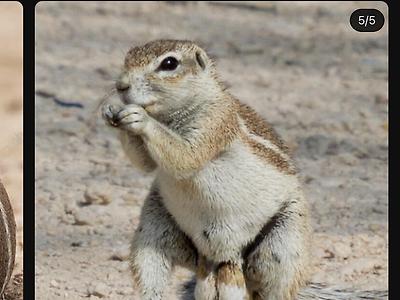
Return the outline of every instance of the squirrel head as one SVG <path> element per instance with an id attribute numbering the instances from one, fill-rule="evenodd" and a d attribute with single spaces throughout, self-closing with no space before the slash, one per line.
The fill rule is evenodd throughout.
<path id="1" fill-rule="evenodd" d="M 218 81 L 213 61 L 212 61 L 204 50 L 192 41 L 180 40 L 156 40 L 141 46 L 131 48 L 127 53 L 122 71 L 116 82 L 116 88 L 122 100 L 125 104 L 136 104 L 142 106 L 151 114 L 168 114 L 194 104 L 197 105 L 209 100 L 217 94 L 216 90 L 222 90 Z"/>

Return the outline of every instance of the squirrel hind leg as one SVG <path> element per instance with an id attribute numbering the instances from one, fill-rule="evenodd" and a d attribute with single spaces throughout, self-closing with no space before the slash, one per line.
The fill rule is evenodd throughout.
<path id="1" fill-rule="evenodd" d="M 217 295 L 216 285 L 216 281 L 215 274 L 211 273 L 206 276 L 207 277 L 201 278 L 197 278 L 196 280 L 196 284 L 194 292 L 194 296 L 195 300 L 214 300 L 218 299 L 218 293 Z"/>
<path id="2" fill-rule="evenodd" d="M 246 286 L 245 278 L 242 269 L 239 264 L 229 263 L 222 263 L 218 268 L 216 274 L 216 286 L 218 295 L 218 299 L 223 300 L 249 300 L 250 298 Z"/>
<path id="3" fill-rule="evenodd" d="M 282 239 L 282 234 L 276 232 L 269 235 L 246 260 L 244 271 L 246 278 L 246 282 L 254 300 L 268 299 L 269 300 L 294 300 L 300 288 L 306 283 L 309 273 L 309 257 L 307 248 L 304 241 L 295 237 L 287 237 L 287 239 Z"/>
<path id="4" fill-rule="evenodd" d="M 196 285 L 194 291 L 194 298 L 197 300 L 214 300 L 218 299 L 216 287 L 216 278 L 214 270 L 213 272 L 213 267 L 211 263 L 207 261 L 207 259 L 203 256 L 199 256 L 197 261 L 196 280 Z"/>
<path id="5" fill-rule="evenodd" d="M 163 205 L 161 196 L 158 191 L 157 186 L 153 185 L 151 192 L 146 199 L 142 209 L 141 218 L 138 228 L 135 232 L 131 246 L 130 261 L 131 269 L 135 285 L 141 294 L 141 299 L 148 300 L 163 299 L 163 294 L 165 289 L 168 285 L 170 275 L 174 266 L 178 265 L 186 267 L 190 269 L 195 269 L 197 253 L 188 237 L 181 231 L 171 216 Z"/>

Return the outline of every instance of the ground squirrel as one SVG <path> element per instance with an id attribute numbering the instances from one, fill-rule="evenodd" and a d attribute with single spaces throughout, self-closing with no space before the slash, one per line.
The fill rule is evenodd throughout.
<path id="1" fill-rule="evenodd" d="M 6 191 L 1 181 L 0 182 L 0 298 L 2 299 L 3 294 L 7 285 L 10 280 L 14 267 L 15 260 L 16 242 L 16 227 L 15 220 L 12 208 Z"/>
<path id="2" fill-rule="evenodd" d="M 195 299 L 254 299 L 285 300 L 294 299 L 299 289 L 307 280 L 310 256 L 309 252 L 310 232 L 308 204 L 303 195 L 293 162 L 287 148 L 273 129 L 253 110 L 233 97 L 218 78 L 214 64 L 205 51 L 194 42 L 177 40 L 157 40 L 138 47 L 131 48 L 126 56 L 122 72 L 115 84 L 123 105 L 103 104 L 102 113 L 106 123 L 118 129 L 124 151 L 135 166 L 145 171 L 155 171 L 156 177 L 142 209 L 140 222 L 133 239 L 130 259 L 132 272 L 143 299 L 161 299 L 173 267 L 179 265 L 189 268 L 196 273 Z"/>

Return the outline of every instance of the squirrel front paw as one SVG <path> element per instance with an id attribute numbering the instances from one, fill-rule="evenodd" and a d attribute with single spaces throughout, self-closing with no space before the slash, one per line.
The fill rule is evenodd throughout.
<path id="1" fill-rule="evenodd" d="M 114 127 L 118 127 L 118 114 L 120 110 L 121 112 L 122 107 L 120 106 L 108 104 L 107 104 L 102 107 L 102 117 L 106 124 L 107 125 Z"/>
<path id="2" fill-rule="evenodd" d="M 133 104 L 128 104 L 122 108 L 119 112 L 117 116 L 118 123 L 120 128 L 130 131 L 136 134 L 142 134 L 143 130 L 149 119 L 149 117 L 145 109 L 139 105 Z"/>
<path id="3" fill-rule="evenodd" d="M 142 133 L 144 127 L 149 119 L 149 117 L 145 109 L 138 105 L 134 104 L 130 104 L 120 107 L 113 105 L 108 104 L 102 107 L 102 115 L 107 124 L 111 126 L 130 131 L 136 134 Z"/>

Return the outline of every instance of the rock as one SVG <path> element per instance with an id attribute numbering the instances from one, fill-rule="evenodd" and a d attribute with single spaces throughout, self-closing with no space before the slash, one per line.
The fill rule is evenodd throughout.
<path id="1" fill-rule="evenodd" d="M 87 188 L 84 194 L 84 201 L 80 202 L 79 204 L 83 206 L 86 205 L 96 204 L 101 205 L 107 205 L 112 201 L 112 197 L 113 193 L 112 194 L 113 187 L 110 185 L 102 183 L 95 183 L 97 184 L 93 184 Z"/>
<path id="2" fill-rule="evenodd" d="M 325 258 L 330 259 L 335 257 L 334 251 L 333 253 L 331 250 L 327 249 L 324 250 L 324 254 L 323 258 Z"/>
<path id="3" fill-rule="evenodd" d="M 103 283 L 101 282 L 89 286 L 87 291 L 89 297 L 94 296 L 99 298 L 103 298 L 107 296 L 109 293 L 108 287 Z"/>
<path id="4" fill-rule="evenodd" d="M 333 251 L 337 257 L 341 258 L 346 259 L 352 254 L 352 248 L 348 245 L 344 243 L 338 242 L 340 243 L 335 243 L 333 246 Z"/>
<path id="5" fill-rule="evenodd" d="M 84 244 L 83 243 L 82 241 L 76 241 L 74 242 L 73 242 L 70 244 L 72 248 L 73 247 L 80 247 Z"/>
<path id="6" fill-rule="evenodd" d="M 129 245 L 125 245 L 127 246 L 122 246 L 118 248 L 113 249 L 113 252 L 111 256 L 110 255 L 110 260 L 121 261 L 125 261 L 129 259 L 130 252 Z"/>
<path id="7" fill-rule="evenodd" d="M 50 285 L 50 287 L 57 288 L 59 287 L 59 283 L 55 280 L 51 280 Z"/>
<path id="8" fill-rule="evenodd" d="M 93 225 L 93 220 L 95 220 L 95 219 L 91 213 L 85 210 L 78 210 L 73 213 L 73 215 L 75 220 L 74 225 Z"/>

